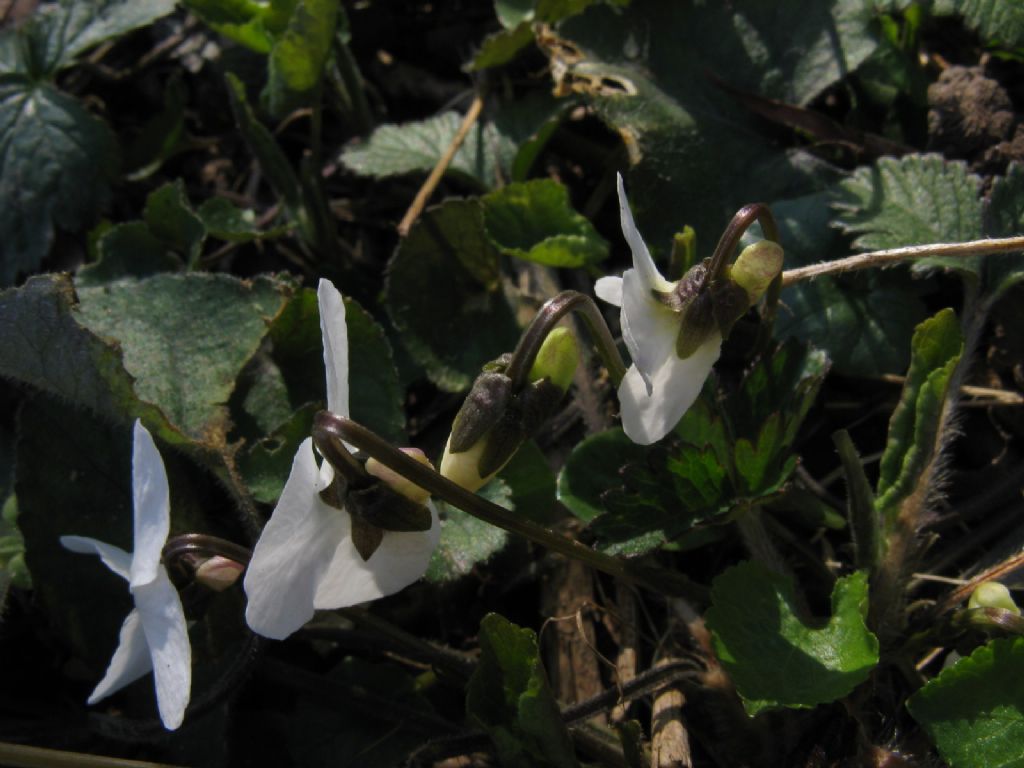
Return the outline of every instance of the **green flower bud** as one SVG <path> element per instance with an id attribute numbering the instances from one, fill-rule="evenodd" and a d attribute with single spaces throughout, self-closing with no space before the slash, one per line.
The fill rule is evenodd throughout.
<path id="1" fill-rule="evenodd" d="M 1021 611 L 1014 601 L 1008 588 L 999 582 L 983 582 L 976 587 L 970 596 L 968 604 L 968 609 L 983 608 L 1000 608 L 1008 611 L 1020 617 Z"/>
<path id="2" fill-rule="evenodd" d="M 528 377 L 531 382 L 537 382 L 545 378 L 561 389 L 563 393 L 568 390 L 575 372 L 579 355 L 578 349 L 574 334 L 566 328 L 555 328 L 546 337 L 537 355 Z"/>
<path id="3" fill-rule="evenodd" d="M 727 271 L 728 278 L 745 289 L 749 298 L 749 305 L 756 303 L 765 292 L 771 283 L 781 272 L 783 264 L 783 250 L 777 243 L 767 240 L 762 240 L 745 248 L 734 263 Z"/>
<path id="4" fill-rule="evenodd" d="M 456 417 L 439 466 L 442 475 L 470 491 L 475 491 L 487 483 L 512 457 L 525 440 L 532 436 L 544 421 L 554 412 L 572 381 L 578 357 L 578 348 L 573 334 L 566 329 L 556 328 L 548 334 L 540 348 L 528 375 L 529 383 L 518 393 L 511 392 L 511 381 L 504 373 L 508 363 L 505 358 L 488 365 L 474 383 L 470 393 Z"/>

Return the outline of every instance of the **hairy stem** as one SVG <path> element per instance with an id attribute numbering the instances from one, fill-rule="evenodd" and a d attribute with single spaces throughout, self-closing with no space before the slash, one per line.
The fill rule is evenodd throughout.
<path id="1" fill-rule="evenodd" d="M 912 246 L 869 252 L 833 261 L 820 263 L 785 271 L 782 275 L 782 286 L 787 286 L 800 281 L 826 275 L 871 268 L 889 266 L 905 261 L 929 257 L 941 257 L 964 258 L 986 255 L 1024 251 L 1024 236 L 1010 238 L 986 239 L 961 243 L 941 243 Z"/>

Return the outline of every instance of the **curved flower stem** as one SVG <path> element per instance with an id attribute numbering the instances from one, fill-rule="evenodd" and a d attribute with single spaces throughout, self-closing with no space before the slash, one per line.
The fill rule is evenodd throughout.
<path id="1" fill-rule="evenodd" d="M 163 561 L 169 570 L 183 558 L 193 555 L 206 558 L 220 556 L 244 565 L 248 565 L 251 555 L 251 550 L 227 540 L 205 534 L 189 533 L 172 537 L 168 540 L 163 549 L 162 554 Z"/>
<path id="2" fill-rule="evenodd" d="M 709 281 L 719 278 L 746 230 L 756 221 L 760 223 L 764 237 L 768 240 L 778 243 L 779 237 L 778 228 L 773 215 L 768 207 L 761 203 L 752 203 L 741 208 L 733 217 L 723 232 L 717 245 L 711 257 L 707 277 Z"/>
<path id="3" fill-rule="evenodd" d="M 606 323 L 593 299 L 583 293 L 568 290 L 560 293 L 550 299 L 541 307 L 521 338 L 514 352 L 506 374 L 511 380 L 511 390 L 516 393 L 526 385 L 526 378 L 545 339 L 563 317 L 571 311 L 577 311 L 584 321 L 613 382 L 617 386 L 626 373 L 626 369 Z"/>
<path id="4" fill-rule="evenodd" d="M 592 549 L 577 541 L 516 516 L 508 510 L 490 502 L 452 482 L 434 470 L 406 455 L 368 429 L 350 420 L 327 411 L 320 411 L 314 418 L 314 428 L 353 445 L 433 495 L 446 501 L 479 519 L 529 539 L 567 557 L 575 558 L 602 572 L 640 585 L 660 593 L 685 597 L 698 602 L 707 602 L 706 589 L 669 570 L 641 565 L 613 557 Z"/>
<path id="5" fill-rule="evenodd" d="M 911 246 L 870 252 L 828 262 L 823 262 L 785 271 L 782 275 L 783 286 L 824 275 L 869 268 L 890 266 L 903 261 L 929 257 L 944 257 L 963 258 L 1013 252 L 1024 252 L 1024 235 L 1010 238 L 976 240 L 963 243 L 941 243 Z"/>

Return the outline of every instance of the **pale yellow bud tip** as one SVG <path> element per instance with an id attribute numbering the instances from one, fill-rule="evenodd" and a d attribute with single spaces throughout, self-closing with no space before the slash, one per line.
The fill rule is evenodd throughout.
<path id="1" fill-rule="evenodd" d="M 782 269 L 784 256 L 782 248 L 774 241 L 762 240 L 745 248 L 731 267 L 729 273 L 730 278 L 745 289 L 752 305 L 758 301 Z"/>
<path id="2" fill-rule="evenodd" d="M 997 582 L 983 582 L 977 586 L 972 593 L 968 604 L 968 608 L 1001 608 L 1007 610 L 1016 615 L 1021 615 L 1020 609 L 1016 604 L 1006 586 Z"/>
<path id="3" fill-rule="evenodd" d="M 575 336 L 568 329 L 559 327 L 551 331 L 543 342 L 528 376 L 530 382 L 534 382 L 547 378 L 564 392 L 571 384 L 575 371 L 579 355 Z"/>
<path id="4" fill-rule="evenodd" d="M 387 467 L 372 457 L 364 464 L 367 473 L 383 481 L 398 493 L 416 503 L 421 504 L 425 503 L 430 496 L 429 492 L 416 485 L 402 475 Z M 433 469 L 433 466 L 421 449 L 409 447 L 399 449 L 404 453 L 419 462 Z"/>

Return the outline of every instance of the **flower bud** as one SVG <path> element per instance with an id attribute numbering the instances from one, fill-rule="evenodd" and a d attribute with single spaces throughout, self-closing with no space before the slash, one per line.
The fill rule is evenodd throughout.
<path id="1" fill-rule="evenodd" d="M 365 468 L 367 473 L 381 480 L 390 486 L 393 490 L 417 504 L 424 504 L 430 496 L 429 492 L 414 484 L 404 476 L 398 473 L 371 457 L 366 461 Z M 433 469 L 431 463 L 421 449 L 407 447 L 399 449 L 404 453 L 419 462 Z"/>
<path id="2" fill-rule="evenodd" d="M 1020 616 L 1022 612 L 1013 599 L 1009 590 L 1006 586 L 998 582 L 983 582 L 976 587 L 969 598 L 968 608 L 999 608 L 1009 611 L 1015 615 Z"/>
<path id="3" fill-rule="evenodd" d="M 781 271 L 783 264 L 783 250 L 775 241 L 763 240 L 744 248 L 735 262 L 728 270 L 728 277 L 734 282 L 745 289 L 749 298 L 749 305 L 756 303 Z"/>
<path id="4" fill-rule="evenodd" d="M 194 577 L 196 581 L 216 592 L 221 592 L 232 586 L 238 579 L 245 569 L 244 565 L 226 557 L 217 555 L 207 559 L 196 568 Z"/>
<path id="5" fill-rule="evenodd" d="M 574 376 L 579 355 L 578 349 L 574 334 L 567 329 L 562 327 L 551 330 L 542 344 L 527 378 L 532 382 L 538 382 L 545 378 L 561 389 L 563 393 L 568 390 Z"/>
<path id="6" fill-rule="evenodd" d="M 578 357 L 578 350 L 574 335 L 566 329 L 556 328 L 549 333 L 542 344 L 528 375 L 529 383 L 518 392 L 511 392 L 511 379 L 504 374 L 509 361 L 506 357 L 487 366 L 474 383 L 470 393 L 456 417 L 440 465 L 440 474 L 466 489 L 474 492 L 487 483 L 512 457 L 524 441 L 533 435 L 543 422 L 554 412 L 572 381 Z"/>

